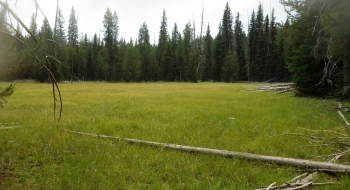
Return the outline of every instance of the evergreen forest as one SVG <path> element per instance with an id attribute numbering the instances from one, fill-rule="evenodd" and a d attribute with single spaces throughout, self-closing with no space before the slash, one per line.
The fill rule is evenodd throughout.
<path id="1" fill-rule="evenodd" d="M 223 5 L 222 20 L 217 34 L 211 34 L 211 25 L 204 26 L 197 23 L 188 22 L 182 32 L 176 24 L 172 27 L 167 24 L 166 9 L 161 16 L 159 32 L 157 44 L 151 44 L 149 31 L 146 21 L 139 27 L 138 38 L 129 40 L 119 36 L 118 14 L 108 8 L 103 17 L 103 36 L 93 35 L 92 39 L 88 38 L 84 31 L 78 31 L 78 20 L 73 6 L 68 21 L 68 29 L 64 26 L 67 18 L 63 18 L 61 9 L 57 6 L 56 18 L 54 26 L 50 25 L 48 20 L 38 21 L 34 12 L 29 23 L 25 23 L 29 30 L 24 32 L 21 24 L 14 25 L 10 20 L 6 2 L 0 2 L 0 80 L 7 81 L 22 79 L 32 79 L 42 82 L 48 82 L 52 80 L 39 61 L 44 58 L 49 58 L 46 66 L 52 73 L 57 81 L 88 81 L 133 82 L 164 81 L 191 82 L 208 81 L 232 83 L 245 81 L 254 82 L 294 82 L 297 95 L 318 96 L 347 96 L 350 83 L 349 73 L 350 65 L 350 0 L 280 0 L 288 14 L 288 20 L 277 23 L 273 8 L 270 13 L 265 13 L 261 3 L 251 13 L 246 34 L 241 21 L 242 13 L 233 14 L 229 4 Z M 196 30 L 202 31 L 197 35 Z"/>

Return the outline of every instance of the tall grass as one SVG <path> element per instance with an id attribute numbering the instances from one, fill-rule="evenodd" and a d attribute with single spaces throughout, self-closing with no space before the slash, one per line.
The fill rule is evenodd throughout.
<path id="1" fill-rule="evenodd" d="M 327 155 L 333 154 L 337 147 L 313 147 L 306 139 L 286 134 L 291 133 L 302 133 L 301 128 L 316 130 L 337 130 L 345 124 L 335 111 L 329 110 L 335 104 L 331 99 L 325 103 L 321 99 L 297 98 L 289 94 L 276 95 L 269 92 L 246 92 L 255 84 L 193 83 L 141 83 L 137 84 L 111 83 L 68 83 L 60 84 L 64 103 L 62 120 L 59 124 L 53 118 L 52 92 L 49 84 L 19 83 L 5 108 L 0 110 L 0 125 L 20 126 L 17 128 L 0 130 L 0 189 L 161 189 L 251 189 L 265 187 L 274 182 L 283 183 L 302 173 L 302 169 L 278 166 L 272 164 L 206 155 L 184 153 L 179 151 L 128 144 L 124 142 L 80 136 L 67 133 L 63 129 L 160 142 L 278 156 L 299 158 L 325 161 L 329 159 Z M 341 185 L 324 187 L 326 189 L 347 189 L 350 185 L 350 179 L 346 176 L 335 178 L 325 175 L 320 175 L 319 181 L 330 181 L 341 182 Z"/>

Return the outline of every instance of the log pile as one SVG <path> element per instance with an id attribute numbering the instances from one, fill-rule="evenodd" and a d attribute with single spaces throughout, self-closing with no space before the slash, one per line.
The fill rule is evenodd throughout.
<path id="1" fill-rule="evenodd" d="M 270 83 L 267 85 L 261 86 L 257 88 L 249 90 L 248 91 L 262 92 L 273 91 L 280 91 L 276 94 L 279 94 L 292 91 L 294 90 L 293 83 Z"/>
<path id="2" fill-rule="evenodd" d="M 348 108 L 343 106 L 339 101 L 336 107 L 334 108 L 343 120 L 344 120 L 346 127 L 341 127 L 340 129 L 332 130 L 313 130 L 302 128 L 298 129 L 303 132 L 299 134 L 294 133 L 290 133 L 286 135 L 295 135 L 299 136 L 308 140 L 312 146 L 331 146 L 336 148 L 337 153 L 327 156 L 331 158 L 328 163 L 335 163 L 350 152 L 350 137 L 348 132 L 350 125 L 349 123 L 341 111 L 348 111 Z M 319 169 L 314 171 L 310 170 L 309 171 L 314 173 L 306 173 L 295 178 L 288 182 L 278 185 L 277 186 L 275 182 L 271 184 L 266 188 L 259 189 L 259 190 L 266 189 L 270 190 L 279 189 L 285 190 L 298 189 L 304 189 L 313 187 L 318 186 L 332 185 L 336 185 L 337 183 L 332 182 L 316 183 L 313 181 L 319 172 L 336 173 L 342 172 L 339 171 Z"/>

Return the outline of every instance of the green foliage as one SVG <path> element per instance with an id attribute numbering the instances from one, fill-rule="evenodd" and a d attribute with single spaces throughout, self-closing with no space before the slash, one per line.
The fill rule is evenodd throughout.
<path id="1" fill-rule="evenodd" d="M 235 37 L 236 43 L 235 41 L 236 46 L 236 50 L 239 68 L 239 74 L 238 79 L 242 81 L 246 81 L 248 78 L 247 73 L 246 50 L 246 43 L 245 45 L 246 40 L 245 38 L 246 38 L 245 34 L 243 30 L 243 25 L 240 19 L 240 13 L 238 12 L 236 16 L 235 25 L 234 29 Z"/>
<path id="2" fill-rule="evenodd" d="M 137 48 L 133 46 L 133 44 L 132 39 L 129 44 L 126 47 L 126 48 L 123 61 L 123 67 L 122 65 L 124 76 L 124 80 L 128 82 L 137 82 L 140 80 L 141 72 L 141 58 L 139 52 Z"/>
<path id="3" fill-rule="evenodd" d="M 223 81 L 222 67 L 225 63 L 229 49 L 236 51 L 239 68 L 239 80 L 253 80 L 260 81 L 264 79 L 275 77 L 278 68 L 278 74 L 282 74 L 278 61 L 285 52 L 277 52 L 277 31 L 273 14 L 269 25 L 268 15 L 267 20 L 263 21 L 262 5 L 260 4 L 258 14 L 253 13 L 248 36 L 245 34 L 239 12 L 234 21 L 230 6 L 226 3 L 218 34 L 213 38 L 210 33 L 209 23 L 205 37 L 197 37 L 195 33 L 195 23 L 188 22 L 181 33 L 176 23 L 173 28 L 172 32 L 169 36 L 166 13 L 164 9 L 162 16 L 157 45 L 151 45 L 149 33 L 146 23 L 139 28 L 139 37 L 136 41 L 136 47 L 139 51 L 141 63 L 141 72 L 139 80 L 148 81 L 211 81 Z M 0 20 L 1 26 L 7 33 L 1 33 L 5 44 L 0 48 L 0 52 L 6 59 L 0 60 L 1 79 L 9 80 L 19 78 L 34 78 L 44 82 L 48 81 L 48 77 L 44 72 L 33 54 L 38 55 L 39 61 L 46 61 L 39 52 L 44 51 L 51 58 L 46 65 L 53 73 L 58 81 L 69 80 L 73 81 L 80 80 L 94 80 L 123 81 L 124 75 L 123 61 L 126 50 L 126 44 L 122 39 L 118 40 L 119 30 L 117 13 L 107 9 L 102 20 L 103 26 L 103 36 L 94 35 L 92 39 L 88 39 L 86 34 L 79 37 L 77 16 L 73 6 L 69 17 L 67 30 L 64 29 L 65 21 L 61 9 L 57 6 L 54 26 L 50 26 L 48 21 L 44 21 L 40 30 L 37 29 L 36 18 L 33 13 L 28 26 L 36 36 L 41 38 L 40 43 L 37 47 L 33 40 L 21 34 L 21 29 L 8 28 L 6 21 L 6 13 L 2 10 Z M 14 41 L 13 36 L 17 37 L 25 43 Z M 197 45 L 203 42 L 203 47 Z M 279 51 L 285 50 L 281 47 Z M 57 58 L 52 60 L 51 56 Z M 284 41 L 286 37 L 282 36 Z M 11 57 L 7 55 L 16 55 Z"/>
<path id="4" fill-rule="evenodd" d="M 205 37 L 204 36 L 205 52 L 205 59 L 203 75 L 202 77 L 204 81 L 212 80 L 213 78 L 212 72 L 213 56 L 213 39 L 210 33 L 210 28 L 209 24 L 208 24 Z"/>
<path id="5" fill-rule="evenodd" d="M 239 76 L 239 65 L 236 51 L 233 51 L 229 49 L 229 50 L 225 59 L 224 65 L 222 67 L 222 71 L 223 79 L 224 81 L 229 83 L 231 82 L 235 82 L 238 80 Z"/>
<path id="6" fill-rule="evenodd" d="M 139 47 L 141 59 L 141 60 L 142 80 L 147 81 L 149 81 L 153 79 L 154 77 L 155 68 L 154 67 L 154 61 L 152 64 L 152 54 L 151 49 L 150 38 L 148 28 L 146 22 L 140 27 L 139 32 Z"/>
<path id="7" fill-rule="evenodd" d="M 215 37 L 214 52 L 215 63 L 213 64 L 212 71 L 213 79 L 216 81 L 222 81 L 222 69 L 221 69 L 225 59 L 226 54 L 224 48 L 224 42 L 222 32 L 222 28 L 220 24 L 219 29 L 217 36 Z"/>
<path id="8" fill-rule="evenodd" d="M 4 98 L 12 95 L 14 91 L 14 86 L 15 88 L 16 84 L 12 84 L 6 88 L 4 89 L 6 90 L 1 91 L 0 92 L 0 106 L 3 107 L 3 104 L 8 102 L 7 101 L 7 100 Z M 1 90 L 1 87 L 0 89 Z"/>
<path id="9" fill-rule="evenodd" d="M 164 81 L 172 81 L 173 79 L 173 66 L 174 58 L 173 60 L 174 55 L 173 54 L 173 49 L 172 44 L 169 40 L 166 44 L 165 48 L 161 57 L 161 73 L 163 74 L 162 79 Z"/>
<path id="10" fill-rule="evenodd" d="M 158 44 L 157 51 L 157 58 L 159 71 L 159 75 L 161 80 L 164 80 L 164 76 L 167 74 L 163 74 L 163 69 L 167 63 L 163 62 L 163 61 L 167 60 L 166 57 L 162 57 L 167 55 L 165 52 L 168 41 L 169 40 L 168 35 L 168 27 L 166 13 L 164 9 L 163 12 L 161 20 L 161 24 L 159 34 Z"/>
<path id="11" fill-rule="evenodd" d="M 271 60 L 276 64 L 276 68 L 275 75 L 277 80 L 280 81 L 290 81 L 291 75 L 288 69 L 287 60 L 291 48 L 289 46 L 289 41 L 288 39 L 290 26 L 289 19 L 287 19 L 285 24 L 280 28 L 278 29 L 276 42 L 277 46 L 275 51 L 276 59 L 277 60 Z"/>
<path id="12" fill-rule="evenodd" d="M 76 47 L 80 44 L 78 44 L 78 40 L 79 36 L 78 35 L 78 31 L 77 20 L 75 10 L 73 6 L 71 9 L 69 21 L 68 30 L 68 36 L 67 41 L 68 39 L 68 44 L 74 47 Z"/>
<path id="13" fill-rule="evenodd" d="M 189 21 L 186 25 L 184 30 L 183 31 L 183 38 L 184 54 L 183 73 L 183 80 L 186 81 L 190 81 L 190 66 L 192 47 L 193 32 L 192 27 L 190 22 Z"/>
<path id="14" fill-rule="evenodd" d="M 105 13 L 103 22 L 104 30 L 104 39 L 106 50 L 105 48 L 106 54 L 105 61 L 106 61 L 109 67 L 108 81 L 116 81 L 119 73 L 117 73 L 117 69 L 118 65 L 117 60 L 116 53 L 118 50 L 117 42 L 118 32 L 119 27 L 118 26 L 118 18 L 116 12 L 112 13 L 112 11 L 108 8 Z"/>
<path id="15" fill-rule="evenodd" d="M 175 78 L 176 79 L 180 80 L 178 81 L 183 81 L 184 70 L 185 62 L 185 54 L 184 41 L 181 35 L 180 33 L 178 39 L 176 51 L 175 58 L 176 68 L 175 73 L 176 71 Z"/>
<path id="16" fill-rule="evenodd" d="M 295 0 L 292 1 L 282 0 L 281 3 L 289 8 L 289 13 L 295 21 L 292 24 L 292 29 L 294 27 L 299 29 L 299 31 L 293 30 L 293 32 L 307 32 L 308 36 L 306 35 L 301 38 L 294 39 L 294 33 L 290 34 L 289 43 L 293 45 L 294 54 L 292 55 L 287 51 L 292 58 L 296 56 L 295 47 L 299 47 L 301 56 L 308 57 L 312 56 L 304 51 L 308 48 L 303 46 L 308 46 L 313 47 L 312 51 L 314 60 L 313 62 L 318 65 L 317 69 L 315 65 L 310 66 L 300 65 L 300 70 L 307 69 L 307 67 L 312 67 L 310 77 L 315 77 L 312 79 L 308 79 L 309 83 L 314 83 L 317 77 L 320 77 L 321 86 L 306 89 L 307 86 L 300 87 L 305 89 L 305 91 L 301 90 L 300 92 L 309 95 L 321 95 L 337 92 L 341 86 L 346 86 L 350 83 L 348 71 L 348 62 L 346 57 L 348 53 L 348 42 L 349 37 L 347 30 L 349 29 L 348 24 L 345 24 L 348 14 L 346 10 L 350 7 L 350 3 L 348 1 L 340 0 L 331 1 L 319 0 L 314 1 L 308 0 L 302 2 Z M 295 72 L 299 66 L 293 66 L 293 72 L 295 73 L 293 77 L 301 80 L 307 76 Z M 343 68 L 342 72 L 336 68 Z M 342 76 L 344 81 L 339 80 Z M 300 42 L 296 40 L 305 40 Z M 308 64 L 312 64 L 311 60 Z"/>
<path id="17" fill-rule="evenodd" d="M 288 64 L 290 69 L 293 74 L 293 82 L 295 83 L 296 89 L 299 95 L 326 96 L 331 88 L 326 84 L 322 84 L 318 85 L 319 81 L 322 79 L 324 67 L 324 64 L 318 62 L 313 53 L 313 45 L 317 43 L 317 36 L 310 37 L 312 33 L 314 23 L 314 19 L 305 15 L 300 17 L 297 21 L 293 22 L 291 29 L 291 36 L 294 37 L 290 39 L 291 51 L 289 58 L 289 62 Z"/>

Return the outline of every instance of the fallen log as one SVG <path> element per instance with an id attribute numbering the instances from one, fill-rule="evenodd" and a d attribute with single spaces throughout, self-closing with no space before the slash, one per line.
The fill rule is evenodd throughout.
<path id="1" fill-rule="evenodd" d="M 338 110 L 338 113 L 340 116 L 344 121 L 347 126 L 350 127 L 350 124 L 349 123 L 345 117 L 340 110 L 339 112 Z"/>
<path id="2" fill-rule="evenodd" d="M 277 93 L 275 94 L 281 94 L 289 92 L 294 90 L 294 88 L 289 88 L 291 89 L 287 89 Z"/>
<path id="3" fill-rule="evenodd" d="M 338 170 L 343 172 L 350 173 L 350 165 L 344 165 L 340 164 L 330 163 L 300 159 L 288 158 L 272 156 L 254 154 L 248 153 L 228 151 L 226 150 L 221 150 L 206 148 L 186 146 L 174 144 L 161 143 L 141 140 L 136 139 L 124 138 L 102 135 L 94 134 L 74 131 L 70 131 L 66 130 L 68 132 L 88 136 L 111 139 L 123 140 L 129 143 L 137 144 L 146 145 L 154 147 L 160 147 L 179 150 L 190 152 L 201 153 L 206 154 L 217 155 L 229 158 L 240 158 L 250 160 L 255 160 L 267 162 L 276 164 L 307 168 L 318 169 L 323 170 L 321 169 L 332 170 L 337 171 Z"/>
<path id="4" fill-rule="evenodd" d="M 12 127 L 0 127 L 1 130 L 5 129 L 9 129 L 20 128 L 16 126 Z"/>

